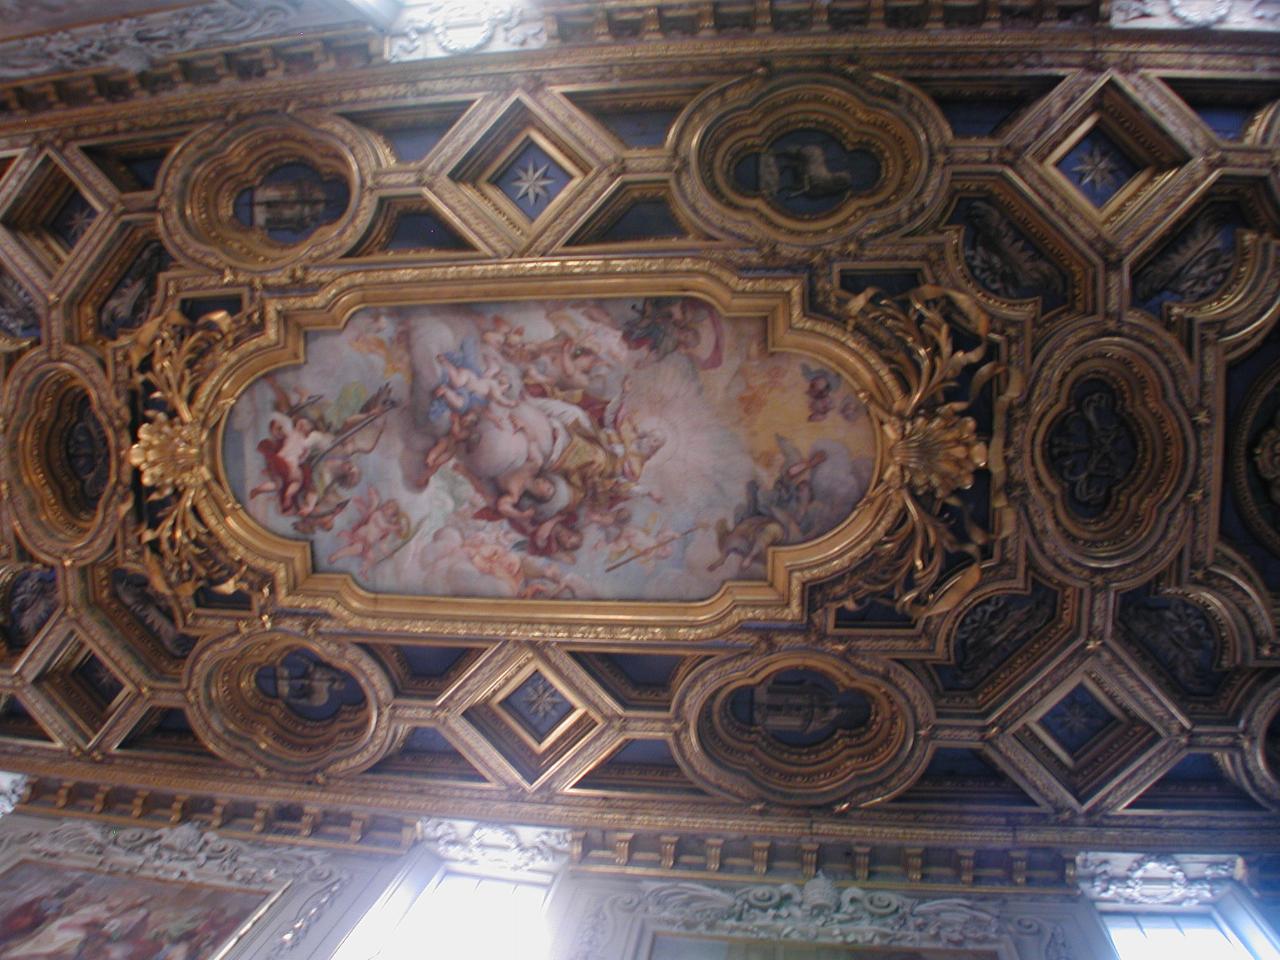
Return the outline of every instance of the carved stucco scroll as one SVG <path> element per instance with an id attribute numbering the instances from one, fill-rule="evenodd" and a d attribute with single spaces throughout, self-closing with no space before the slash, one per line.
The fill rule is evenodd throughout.
<path id="1" fill-rule="evenodd" d="M 1224 895 L 1241 870 L 1240 858 L 1232 855 L 1205 856 L 1189 855 L 1114 853 L 1084 853 L 1077 856 L 1077 878 L 1085 895 L 1096 902 L 1187 907 L 1215 901 Z"/>
<path id="2" fill-rule="evenodd" d="M 581 923 L 569 956 L 574 960 L 604 960 L 621 928 L 640 922 L 648 933 L 679 932 L 754 940 L 944 949 L 1005 948 L 1016 942 L 1030 947 L 1016 955 L 1054 960 L 1073 960 L 1066 932 L 1060 924 L 1031 917 L 1002 915 L 998 904 L 979 905 L 960 898 L 920 899 L 886 891 L 837 886 L 821 873 L 801 886 L 792 884 L 719 887 L 687 882 L 643 883 L 638 890 L 602 899 Z"/>
<path id="3" fill-rule="evenodd" d="M 418 824 L 418 837 L 439 856 L 447 861 L 473 867 L 518 871 L 546 872 L 555 870 L 567 863 L 571 840 L 569 831 L 441 819 L 428 817 Z"/>

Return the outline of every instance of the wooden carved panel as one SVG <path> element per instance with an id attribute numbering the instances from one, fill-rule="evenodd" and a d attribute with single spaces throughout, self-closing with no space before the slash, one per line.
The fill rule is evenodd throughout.
<path id="1" fill-rule="evenodd" d="M 176 57 L 125 79 L 92 71 L 0 92 L 0 765 L 35 774 L 30 803 L 106 817 L 190 817 L 307 837 L 399 836 L 413 816 L 456 814 L 576 825 L 582 861 L 620 869 L 835 876 L 841 882 L 1062 885 L 1066 873 L 1052 845 L 1276 847 L 1280 437 L 1280 201 L 1276 171 L 1280 75 L 1257 39 L 1124 38 L 1070 24 L 998 30 L 1011 6 L 872 9 L 863 24 L 852 4 L 614 5 L 592 20 L 580 6 L 548 5 L 538 47 L 474 59 L 384 62 L 361 30 Z"/>

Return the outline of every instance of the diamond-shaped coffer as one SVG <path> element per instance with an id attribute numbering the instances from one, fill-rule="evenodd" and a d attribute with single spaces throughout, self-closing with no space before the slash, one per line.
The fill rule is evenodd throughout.
<path id="1" fill-rule="evenodd" d="M 57 704 L 64 716 L 88 739 L 92 739 L 124 700 L 127 687 L 110 666 L 80 638 L 71 634 L 63 644 L 60 652 L 37 680 L 40 691 Z"/>
<path id="2" fill-rule="evenodd" d="M 1082 210 L 1109 225 L 1120 221 L 1145 202 L 1188 158 L 1187 149 L 1117 81 L 1111 81 L 1062 117 L 1058 130 L 1038 153 L 1051 179 L 1076 198 Z"/>
<path id="3" fill-rule="evenodd" d="M 541 145 L 527 138 L 491 181 L 531 220 L 535 219 L 548 207 L 570 182 L 571 176 Z"/>
<path id="4" fill-rule="evenodd" d="M 1118 723 L 1118 719 L 1089 689 L 1087 685 L 1082 683 L 1077 686 L 1040 719 L 1040 725 L 1072 759 L 1083 753 L 1087 747 Z"/>
<path id="5" fill-rule="evenodd" d="M 44 156 L 28 176 L 23 188 L 14 194 L 18 199 L 0 214 L 0 222 L 14 234 L 25 250 L 45 273 L 52 275 L 68 260 L 72 251 L 97 220 L 98 211 L 77 186 L 59 162 L 51 156 Z"/>
<path id="6" fill-rule="evenodd" d="M 539 672 L 535 671 L 499 704 L 504 711 L 525 729 L 539 743 L 544 741 L 574 709 L 571 703 Z"/>
<path id="7" fill-rule="evenodd" d="M 1102 208 L 1128 183 L 1134 178 L 1144 165 L 1099 126 L 1095 126 L 1057 164 L 1058 170 L 1096 207 Z"/>
<path id="8" fill-rule="evenodd" d="M 538 782 L 574 750 L 599 724 L 563 680 L 541 666 L 531 665 L 497 691 L 490 699 L 467 710 L 465 716 L 494 746 L 530 786 Z"/>
<path id="9" fill-rule="evenodd" d="M 516 96 L 470 152 L 451 169 L 448 176 L 502 224 L 504 230 L 527 234 L 531 238 L 555 227 L 558 221 L 547 213 L 570 204 L 587 173 L 600 162 L 588 146 L 562 125 L 553 124 L 521 98 Z"/>
<path id="10" fill-rule="evenodd" d="M 1095 663 L 1076 673 L 1073 679 L 1043 692 L 1035 691 L 1029 696 L 1030 709 L 1024 721 L 1014 730 L 1014 739 L 1084 808 L 1102 801 L 1115 779 L 1125 769 L 1145 760 L 1169 742 L 1164 737 L 1177 721 L 1158 707 L 1156 713 L 1150 713 L 1128 674 L 1118 663 L 1109 662 L 1105 668 Z"/>

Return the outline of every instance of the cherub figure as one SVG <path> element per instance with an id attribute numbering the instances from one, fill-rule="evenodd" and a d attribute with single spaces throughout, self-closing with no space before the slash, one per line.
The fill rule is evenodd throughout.
<path id="1" fill-rule="evenodd" d="M 445 371 L 445 378 L 436 390 L 436 395 L 442 397 L 451 410 L 460 413 L 478 407 L 482 409 L 485 416 L 495 423 L 500 422 L 491 408 L 496 405 L 509 409 L 515 405 L 518 398 L 512 396 L 512 384 L 507 374 L 497 365 L 492 365 L 478 372 L 470 367 L 454 363 L 448 355 L 440 354 L 436 358 Z"/>
<path id="2" fill-rule="evenodd" d="M 283 412 L 275 412 L 269 420 L 269 436 L 259 442 L 258 448 L 266 463 L 265 472 L 268 478 L 250 491 L 250 499 L 267 492 L 278 492 L 281 512 L 286 514 L 297 512 L 298 495 L 311 481 L 310 459 L 320 454 L 335 441 L 332 435 L 317 428 L 313 419 L 300 413 L 291 416 Z"/>
<path id="3" fill-rule="evenodd" d="M 319 508 L 336 515 L 341 496 L 329 496 L 332 485 L 349 486 L 352 473 L 340 464 L 373 450 L 382 434 L 385 415 L 397 405 L 390 395 L 390 384 L 384 384 L 355 411 L 344 417 L 334 410 L 350 409 L 364 392 L 358 385 L 348 385 L 335 404 L 323 404 L 323 397 L 317 393 L 293 402 L 284 389 L 268 376 L 267 380 L 275 396 L 275 410 L 268 421 L 268 436 L 259 441 L 257 448 L 264 461 L 264 481 L 250 490 L 250 500 L 264 493 L 277 493 L 281 514 L 309 517 Z M 342 398 L 354 392 L 357 398 L 348 405 Z M 332 521 L 318 525 L 328 528 Z M 318 409 L 326 411 L 323 418 Z"/>
<path id="4" fill-rule="evenodd" d="M 410 537 L 410 521 L 394 497 L 381 502 L 377 489 L 370 486 L 367 497 L 356 496 L 354 500 L 359 516 L 350 528 L 337 534 L 345 543 L 327 557 L 330 565 L 347 557 L 359 556 L 360 560 L 359 574 L 367 578 L 373 566 L 388 558 L 393 550 Z M 378 555 L 380 545 L 392 540 L 390 548 Z"/>
<path id="5" fill-rule="evenodd" d="M 835 407 L 835 393 L 840 383 L 835 375 L 821 368 L 812 368 L 802 363 L 801 369 L 808 382 L 806 391 L 809 405 L 809 421 L 823 421 Z"/>

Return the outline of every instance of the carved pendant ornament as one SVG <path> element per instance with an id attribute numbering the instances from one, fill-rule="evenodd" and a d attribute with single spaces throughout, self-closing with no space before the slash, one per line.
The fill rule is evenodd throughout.
<path id="1" fill-rule="evenodd" d="M 117 115 L 108 94 L 48 119 L 25 92 L 22 124 L 0 121 L 0 764 L 33 774 L 37 801 L 114 817 L 123 784 L 150 783 L 178 818 L 266 797 L 307 841 L 332 842 L 320 805 L 359 806 L 343 829 L 381 831 L 377 817 L 455 816 L 577 824 L 621 866 L 768 871 L 768 850 L 683 850 L 675 834 L 836 838 L 1004 849 L 1011 828 L 1151 839 L 1161 830 L 1205 830 L 1226 850 L 1227 806 L 1253 829 L 1278 807 L 1275 602 L 1280 593 L 1280 367 L 1270 355 L 1280 303 L 1274 175 L 1260 166 L 1275 120 L 1261 105 L 1234 141 L 1215 135 L 1160 77 L 1173 54 L 1124 50 L 1139 68 L 1113 65 L 1111 47 L 1054 88 L 1043 38 L 1015 91 L 968 48 L 910 52 L 911 69 L 799 28 L 789 58 L 762 60 L 760 35 L 694 19 L 657 66 L 642 53 L 684 13 L 668 8 L 612 53 L 595 41 L 631 16 L 614 4 L 586 29 L 581 8 L 549 5 L 537 52 L 370 65 L 370 36 L 328 35 L 308 52 L 219 52 L 226 80 L 189 90 L 209 64 L 183 61 L 143 111 Z M 737 933 L 735 914 L 772 929 L 792 918 L 822 942 L 858 942 L 859 918 L 895 915 L 918 937 L 874 942 L 947 950 L 933 906 L 876 900 L 853 858 L 834 895 L 820 883 L 756 905 L 712 899 L 707 928 Z M 517 42 L 511 4 L 492 3 L 471 23 L 447 3 L 422 6 L 403 55 Z M 966 914 L 989 946 L 1018 931 Z M 991 875 L 979 850 L 944 882 Z M 607 830 L 664 837 L 641 856 Z M 922 853 L 903 876 L 944 876 Z M 65 785 L 103 776 L 105 794 Z"/>

